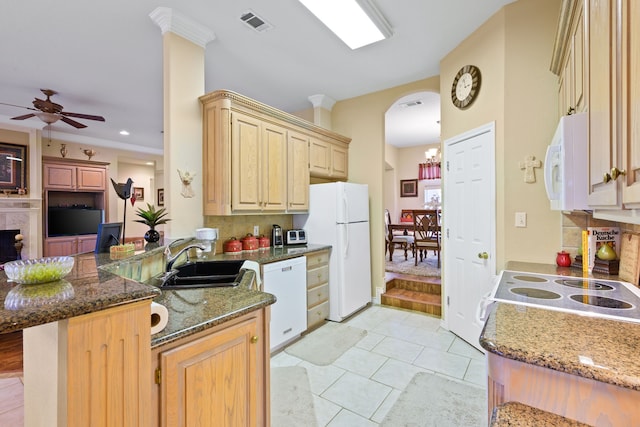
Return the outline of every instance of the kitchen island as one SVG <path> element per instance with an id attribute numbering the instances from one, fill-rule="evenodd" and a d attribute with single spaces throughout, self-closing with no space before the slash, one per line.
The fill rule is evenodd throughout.
<path id="1" fill-rule="evenodd" d="M 640 364 L 637 359 L 640 346 L 640 323 L 612 320 L 551 310 L 497 302 L 492 306 L 480 338 L 481 346 L 487 350 L 489 416 L 495 406 L 508 401 L 515 401 L 591 425 L 600 426 L 634 425 L 640 417 Z M 510 262 L 506 269 L 525 272 L 581 276 L 581 271 L 566 269 L 559 270 L 555 266 Z M 614 280 L 614 276 L 597 276 Z"/>
<path id="2" fill-rule="evenodd" d="M 0 307 L 0 334 L 24 330 L 25 426 L 74 425 L 87 425 L 96 420 L 111 420 L 119 425 L 158 425 L 166 416 L 160 416 L 160 411 L 168 408 L 167 415 L 178 401 L 162 399 L 162 390 L 176 392 L 177 388 L 166 388 L 181 365 L 182 357 L 195 349 L 206 348 L 205 352 L 214 347 L 218 356 L 229 350 L 225 370 L 239 369 L 244 375 L 232 375 L 237 379 L 244 378 L 244 386 L 249 388 L 246 409 L 240 418 L 252 423 L 268 425 L 269 306 L 275 302 L 274 296 L 257 289 L 254 271 L 248 271 L 239 285 L 233 288 L 206 288 L 163 291 L 152 285 L 155 276 L 164 270 L 164 248 L 159 247 L 122 260 L 111 260 L 108 254 L 83 254 L 76 256 L 73 271 L 62 280 L 74 290 L 72 297 L 54 304 L 10 310 Z M 328 247 L 315 245 L 302 247 L 276 248 L 258 252 L 229 255 L 222 254 L 202 259 L 249 259 L 263 263 L 304 255 Z M 150 305 L 152 299 L 166 306 L 169 312 L 169 323 L 160 333 L 150 335 Z M 8 282 L 4 273 L 0 273 L 0 293 L 3 303 L 15 284 Z M 135 263 L 139 280 L 130 280 Z M 174 364 L 167 369 L 159 369 L 164 360 Z M 244 390 L 237 389 L 237 396 L 245 395 Z M 236 403 L 234 411 L 241 413 Z M 105 394 L 97 390 L 111 390 Z"/>

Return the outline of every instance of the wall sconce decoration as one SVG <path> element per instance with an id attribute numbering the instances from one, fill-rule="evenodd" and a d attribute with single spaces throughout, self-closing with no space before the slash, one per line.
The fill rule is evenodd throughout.
<path id="1" fill-rule="evenodd" d="M 418 180 L 433 179 L 441 179 L 441 159 L 440 152 L 438 148 L 432 148 L 424 152 L 426 160 L 424 163 L 419 163 Z"/>
<path id="2" fill-rule="evenodd" d="M 195 196 L 195 194 L 191 186 L 191 183 L 196 174 L 192 174 L 187 171 L 183 172 L 177 169 L 182 185 L 181 195 L 185 198 L 191 198 Z"/>

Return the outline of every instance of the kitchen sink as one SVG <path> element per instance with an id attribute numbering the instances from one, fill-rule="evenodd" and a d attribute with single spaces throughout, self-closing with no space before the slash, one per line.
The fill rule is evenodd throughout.
<path id="1" fill-rule="evenodd" d="M 166 273 L 162 279 L 161 289 L 179 289 L 192 288 L 237 286 L 240 282 L 246 270 L 240 270 L 245 260 L 223 260 L 219 261 L 189 262 L 179 266 Z"/>

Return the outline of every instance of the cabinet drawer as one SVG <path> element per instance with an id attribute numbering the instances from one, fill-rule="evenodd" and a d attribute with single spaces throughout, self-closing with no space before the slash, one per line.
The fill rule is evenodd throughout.
<path id="1" fill-rule="evenodd" d="M 307 286 L 309 289 L 328 281 L 329 275 L 329 266 L 325 265 L 314 269 L 308 270 L 307 275 Z"/>
<path id="2" fill-rule="evenodd" d="M 320 303 L 328 300 L 329 296 L 329 284 L 327 284 L 310 289 L 307 292 L 307 307 L 311 308 L 312 307 Z"/>
<path id="3" fill-rule="evenodd" d="M 324 264 L 328 264 L 329 260 L 329 251 L 320 251 L 322 252 L 317 252 L 305 255 L 307 256 L 307 269 L 312 269 L 316 267 Z"/>
<path id="4" fill-rule="evenodd" d="M 321 304 L 320 304 L 313 308 L 308 310 L 307 315 L 307 327 L 309 328 L 323 321 L 329 314 L 329 302 L 327 301 Z"/>

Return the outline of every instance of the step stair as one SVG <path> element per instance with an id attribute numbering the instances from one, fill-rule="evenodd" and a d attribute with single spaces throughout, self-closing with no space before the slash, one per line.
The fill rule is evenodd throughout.
<path id="1" fill-rule="evenodd" d="M 381 304 L 384 305 L 418 311 L 440 317 L 442 315 L 441 298 L 441 281 L 440 277 L 432 277 L 407 275 L 396 273 L 386 273 L 386 292 L 381 295 Z"/>

